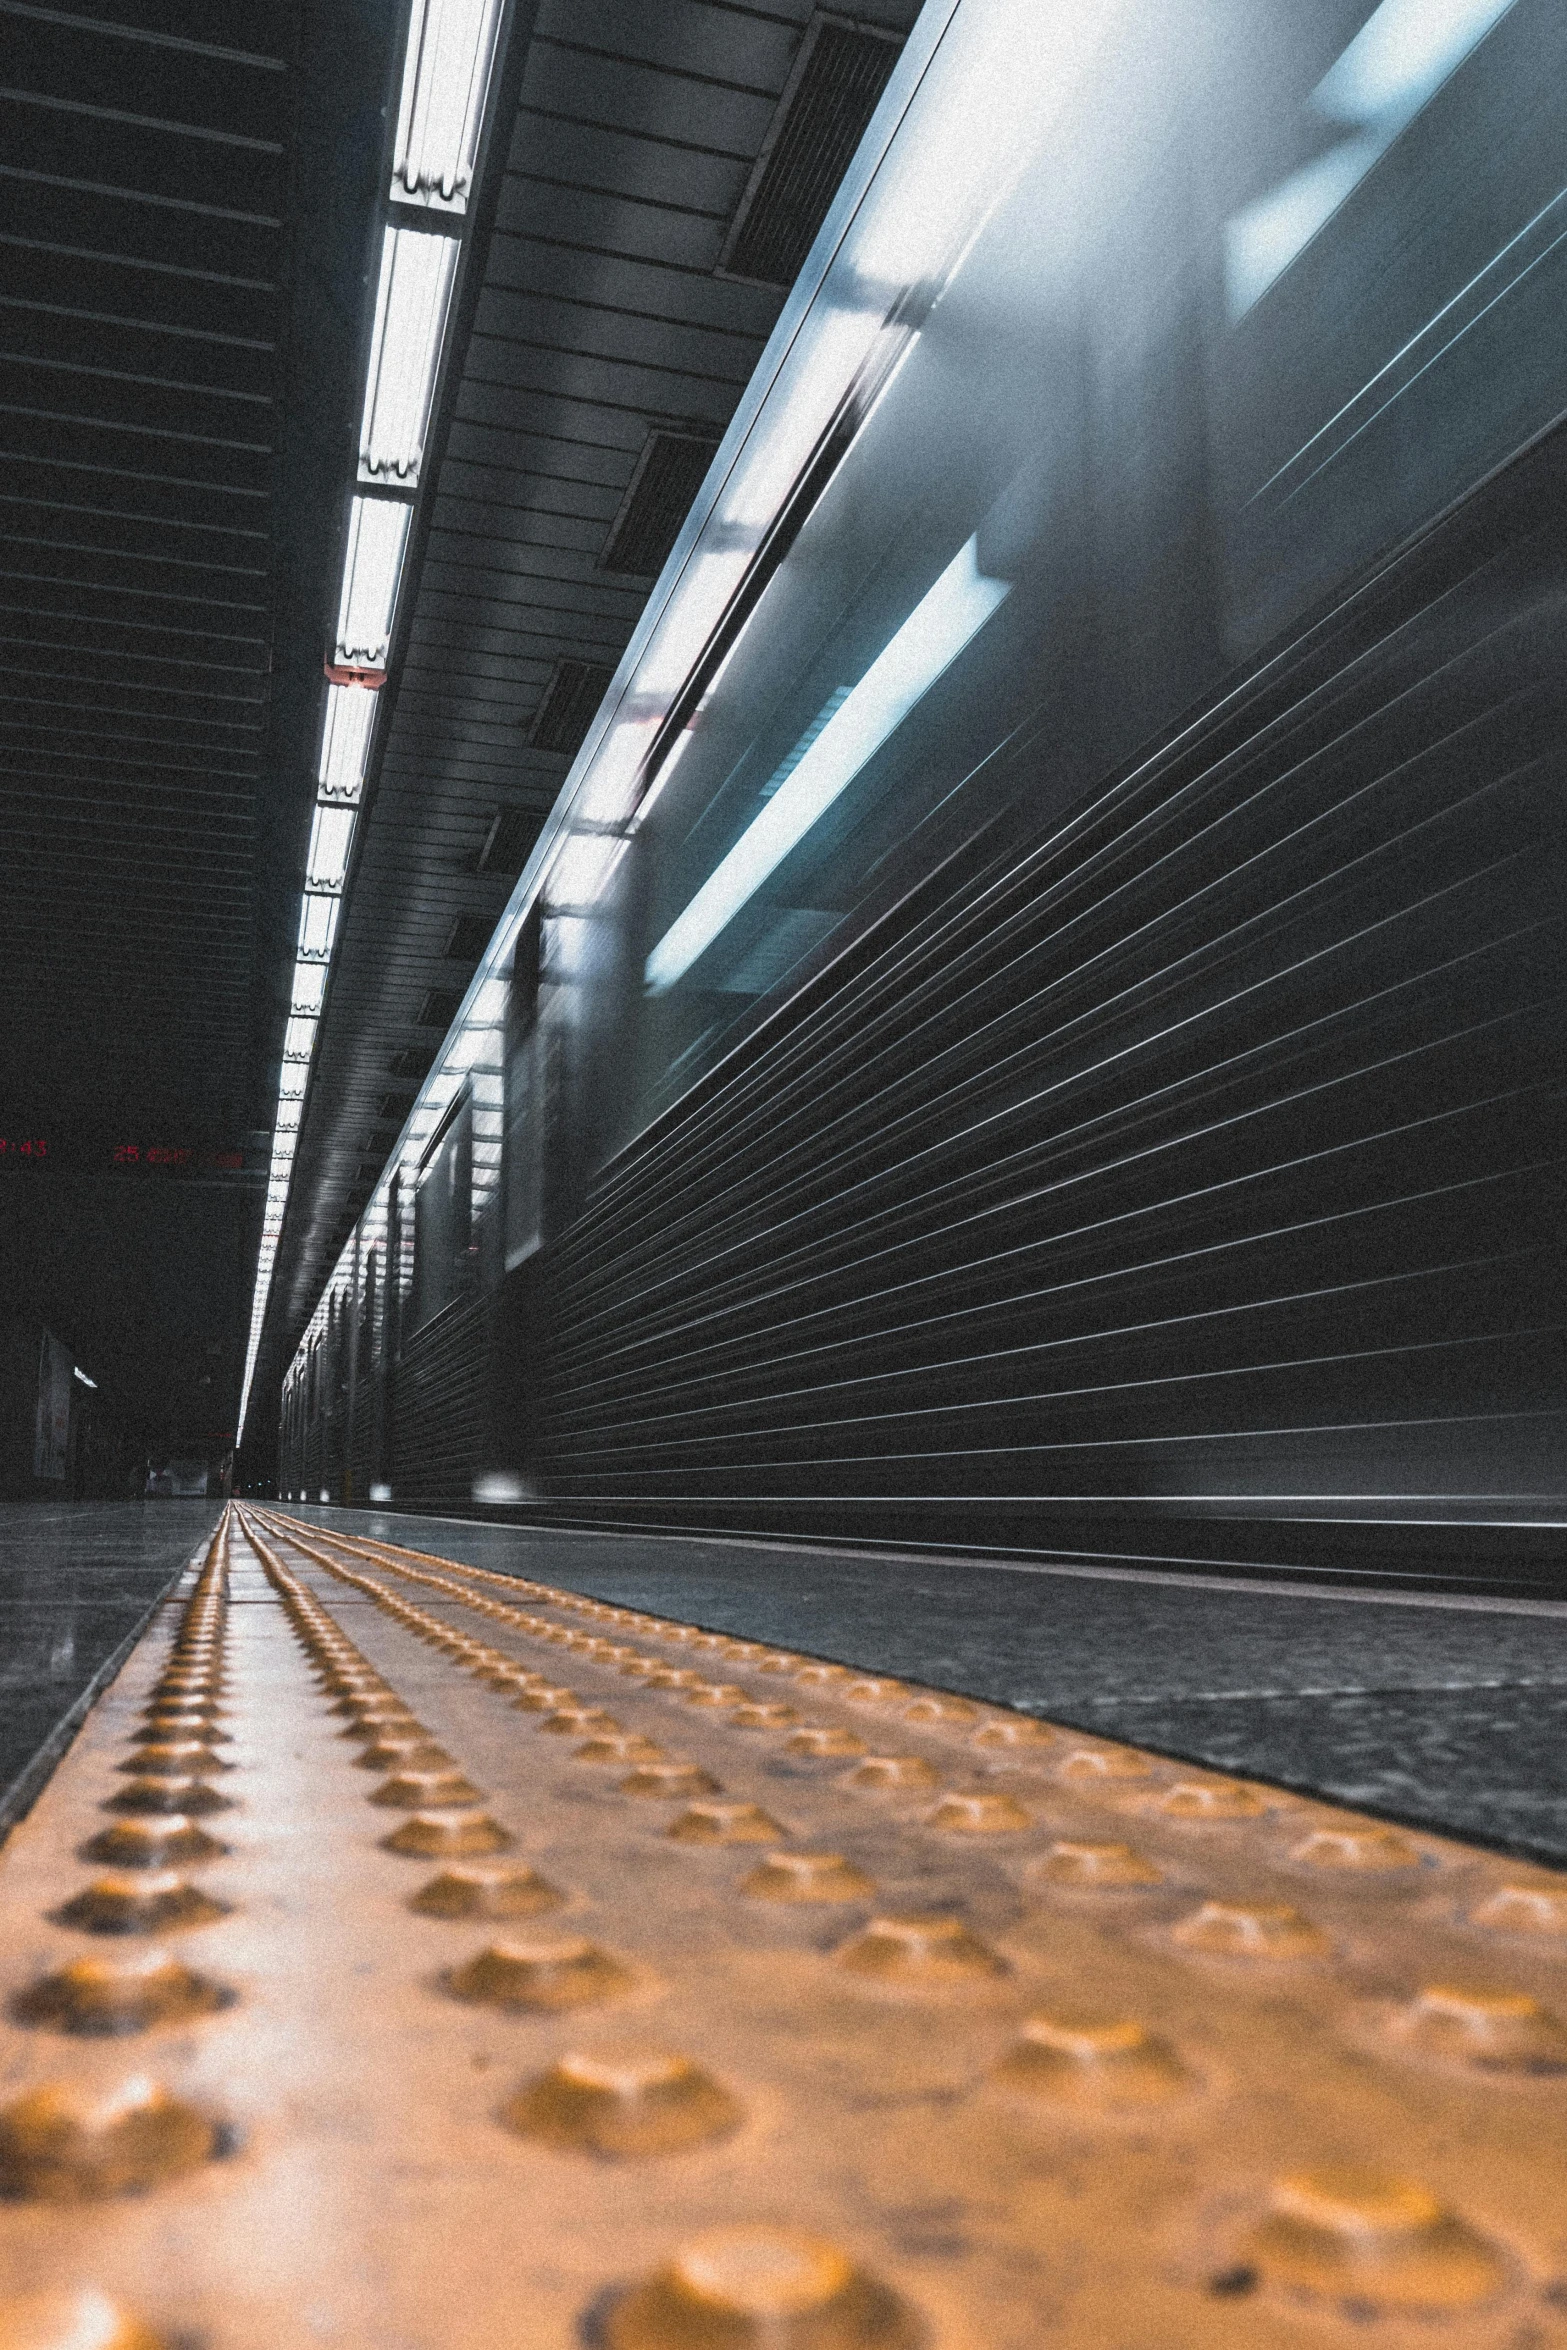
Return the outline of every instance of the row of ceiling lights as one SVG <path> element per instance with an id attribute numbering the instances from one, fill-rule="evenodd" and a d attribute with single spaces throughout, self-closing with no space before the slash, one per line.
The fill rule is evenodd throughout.
<path id="1" fill-rule="evenodd" d="M 284 1217 L 373 730 L 376 687 L 383 683 L 402 568 L 451 303 L 500 17 L 500 0 L 416 0 L 407 43 L 360 433 L 355 493 L 351 499 L 334 649 L 328 664 L 317 786 L 238 1423 L 242 1435 Z"/>
<path id="2" fill-rule="evenodd" d="M 907 315 L 911 290 L 925 288 L 924 311 L 1049 131 L 1037 94 L 1084 71 L 1100 33 L 1091 13 L 1074 19 L 1075 48 L 1039 0 L 930 0 L 884 102 L 888 127 L 910 117 L 902 139 L 864 155 L 864 181 L 851 185 L 839 245 L 785 312 L 516 887 L 357 1227 L 358 1240 L 393 1245 L 387 1218 L 392 1181 L 411 1182 L 460 1095 L 469 1099 L 473 1210 L 500 1184 L 505 1095 L 501 1061 L 510 959 L 530 907 L 541 900 L 551 915 L 553 976 L 564 984 L 576 967 L 581 932 L 692 738 L 690 722 L 672 736 L 667 720 L 816 451 L 858 387 L 873 406 L 921 335 Z M 856 683 L 840 687 L 794 749 L 768 803 L 652 951 L 643 974 L 650 994 L 674 985 L 831 805 L 1008 595 L 1008 582 L 982 574 L 973 535 L 956 552 Z M 329 1275 L 295 1351 L 289 1378 L 301 1380 L 358 1264 L 353 1238 Z M 374 650 L 368 627 L 352 643 L 360 659 Z"/>
<path id="3" fill-rule="evenodd" d="M 1010 78 L 1020 56 L 1037 69 L 1049 42 L 1033 18 L 1041 0 L 942 0 L 921 19 L 928 37 L 904 59 L 907 88 L 926 88 L 926 65 L 961 6 L 972 34 L 945 79 L 936 75 L 910 158 L 878 174 L 828 275 L 780 323 L 696 504 L 696 538 L 688 521 L 500 921 L 357 1228 L 359 1243 L 380 1237 L 391 1280 L 390 1183 L 411 1181 L 459 1096 L 468 1097 L 473 1212 L 500 1184 L 504 1114 L 502 1051 L 509 965 L 522 924 L 536 898 L 548 904 L 556 980 L 574 970 L 581 931 L 691 738 L 687 728 L 670 741 L 666 719 L 828 427 L 857 383 L 883 385 L 917 336 L 895 321 L 908 285 L 939 282 L 951 248 L 973 233 L 972 215 L 998 201 L 1026 143 L 1037 80 Z M 672 983 L 755 890 L 1005 594 L 1005 585 L 975 578 L 971 541 L 857 688 L 842 687 L 811 732 L 827 745 L 781 804 L 766 841 L 753 829 L 651 956 L 645 980 L 652 993 Z M 289 1379 L 301 1380 L 358 1263 L 352 1238 L 327 1279 L 293 1357 Z M 889 109 L 896 120 L 908 101 L 894 90 Z M 795 746 L 797 770 L 806 766 L 804 740 Z"/>

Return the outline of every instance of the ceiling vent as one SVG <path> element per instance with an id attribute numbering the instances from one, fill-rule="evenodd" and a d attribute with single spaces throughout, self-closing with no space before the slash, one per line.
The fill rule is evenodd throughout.
<path id="1" fill-rule="evenodd" d="M 778 287 L 793 285 L 889 79 L 903 38 L 819 11 L 811 21 L 721 253 L 718 275 Z"/>
<path id="2" fill-rule="evenodd" d="M 387 1065 L 387 1073 L 394 1077 L 418 1083 L 427 1074 L 433 1062 L 433 1050 L 416 1046 L 402 1049 L 390 1059 Z"/>
<path id="3" fill-rule="evenodd" d="M 609 685 L 613 672 L 605 666 L 568 658 L 558 661 L 545 689 L 530 732 L 530 744 L 537 750 L 574 757 Z"/>
<path id="4" fill-rule="evenodd" d="M 510 876 L 520 872 L 540 828 L 540 812 L 524 807 L 502 808 L 496 813 L 475 863 L 475 871 Z"/>
<path id="5" fill-rule="evenodd" d="M 480 916 L 465 914 L 457 917 L 442 951 L 447 959 L 475 964 L 482 955 L 491 935 L 493 923 Z"/>
<path id="6" fill-rule="evenodd" d="M 598 562 L 602 570 L 629 576 L 652 578 L 658 574 L 675 541 L 719 444 L 715 437 L 654 430 L 650 431 Z"/>
<path id="7" fill-rule="evenodd" d="M 462 999 L 458 991 L 433 988 L 427 991 L 416 1015 L 416 1024 L 422 1027 L 436 1028 L 445 1031 L 455 1019 Z"/>

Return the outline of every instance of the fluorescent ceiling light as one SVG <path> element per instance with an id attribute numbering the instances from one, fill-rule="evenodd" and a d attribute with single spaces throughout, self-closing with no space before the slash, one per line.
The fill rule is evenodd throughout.
<path id="1" fill-rule="evenodd" d="M 386 666 L 392 620 L 411 509 L 403 500 L 355 496 L 352 505 L 336 641 L 337 662 L 376 669 Z"/>
<path id="2" fill-rule="evenodd" d="M 85 1387 L 91 1390 L 96 1390 L 97 1382 L 92 1379 L 78 1366 L 73 1365 L 73 1377 Z"/>
<path id="3" fill-rule="evenodd" d="M 318 1023 L 314 1016 L 296 1016 L 290 1018 L 286 1026 L 283 1056 L 285 1061 L 308 1062 L 312 1056 Z"/>
<path id="4" fill-rule="evenodd" d="M 376 706 L 375 693 L 360 686 L 329 685 L 319 773 L 319 788 L 324 798 L 356 802 L 360 793 Z"/>
<path id="5" fill-rule="evenodd" d="M 410 488 L 417 482 L 452 288 L 458 247 L 456 238 L 425 230 L 391 226 L 385 232 L 360 440 L 359 479 Z"/>
<path id="6" fill-rule="evenodd" d="M 464 209 L 471 187 L 484 104 L 499 19 L 499 0 L 415 0 L 405 60 L 395 149 L 392 192 L 395 197 L 458 210 Z"/>
<path id="7" fill-rule="evenodd" d="M 1010 583 L 984 577 L 978 569 L 976 537 L 970 539 L 924 596 L 800 760 L 647 958 L 645 977 L 649 992 L 663 993 L 685 974 L 847 787 L 1006 598 Z"/>
<path id="8" fill-rule="evenodd" d="M 325 964 L 330 960 L 340 904 L 340 897 L 316 893 L 306 895 L 302 903 L 297 952 L 300 960 Z"/>
<path id="9" fill-rule="evenodd" d="M 356 816 L 351 808 L 318 803 L 315 809 L 307 859 L 307 887 L 313 890 L 341 891 L 346 872 Z"/>

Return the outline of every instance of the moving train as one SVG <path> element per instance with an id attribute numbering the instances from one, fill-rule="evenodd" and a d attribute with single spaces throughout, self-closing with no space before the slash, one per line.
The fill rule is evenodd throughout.
<path id="1" fill-rule="evenodd" d="M 1567 453 L 1567 13 L 1541 0 L 1327 0 L 1306 10 L 1142 0 L 1091 10 L 1016 0 L 911 39 L 391 1159 L 306 1328 L 284 1386 L 279 1491 L 290 1498 L 1072 1558 L 1538 1587 L 1550 1577 L 1561 1496 L 1560 1138 Z"/>

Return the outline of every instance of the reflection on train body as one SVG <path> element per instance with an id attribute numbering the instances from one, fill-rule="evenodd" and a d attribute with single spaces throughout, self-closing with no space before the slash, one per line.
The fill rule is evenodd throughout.
<path id="1" fill-rule="evenodd" d="M 1307 10 L 970 0 L 926 12 L 738 415 L 403 1141 L 302 1342 L 284 1403 L 284 1493 L 557 1502 L 593 1514 L 1101 1549 L 1107 1520 L 1181 1514 L 1188 1548 L 1244 1559 L 1298 1517 L 1526 1520 L 1555 1482 L 1546 1113 L 1560 1058 L 1546 1002 L 1560 982 L 1559 677 L 1546 643 L 1558 596 L 1566 249 L 1567 20 L 1544 0 L 1332 0 Z"/>

